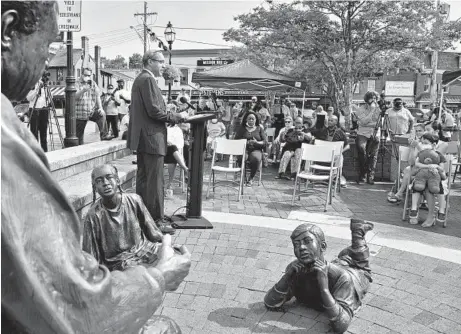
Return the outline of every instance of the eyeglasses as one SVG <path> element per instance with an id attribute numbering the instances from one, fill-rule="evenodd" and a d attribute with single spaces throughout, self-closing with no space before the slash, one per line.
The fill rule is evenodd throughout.
<path id="1" fill-rule="evenodd" d="M 285 125 L 287 123 L 291 123 L 291 121 L 285 121 Z"/>
<path id="2" fill-rule="evenodd" d="M 165 63 L 165 60 L 149 59 L 156 62 L 157 62 L 161 64 Z"/>

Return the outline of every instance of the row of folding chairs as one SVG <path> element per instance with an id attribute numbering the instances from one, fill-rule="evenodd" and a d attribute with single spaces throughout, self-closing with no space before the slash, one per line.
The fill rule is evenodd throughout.
<path id="1" fill-rule="evenodd" d="M 292 199 L 292 205 L 294 205 L 295 198 L 309 193 L 308 186 L 320 182 L 328 181 L 325 203 L 325 211 L 340 188 L 339 184 L 342 171 L 342 158 L 343 142 L 333 142 L 316 140 L 315 145 L 307 144 L 302 145 L 301 161 L 297 167 L 297 175 L 295 181 Z M 240 201 L 244 191 L 244 182 L 246 171 L 246 162 L 244 158 L 246 153 L 246 139 L 235 140 L 222 138 L 219 138 L 215 141 L 206 197 L 207 199 L 211 190 L 215 191 L 216 188 L 221 186 L 231 188 L 238 191 L 238 201 Z M 216 154 L 229 156 L 228 166 L 221 166 L 216 164 L 215 159 Z M 229 180 L 216 180 L 215 175 L 219 173 L 232 174 L 233 177 Z M 235 160 L 240 157 L 242 162 L 240 166 L 236 166 Z M 262 166 L 259 167 L 259 185 L 261 181 L 261 172 Z M 301 185 L 304 181 L 305 189 L 301 191 Z"/>

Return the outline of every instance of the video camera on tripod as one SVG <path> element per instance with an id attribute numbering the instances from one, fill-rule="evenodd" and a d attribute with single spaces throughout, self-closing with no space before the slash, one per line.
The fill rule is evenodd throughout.
<path id="1" fill-rule="evenodd" d="M 46 70 L 45 70 L 43 74 L 42 75 L 41 79 L 41 83 L 43 87 L 47 87 L 49 83 L 50 79 L 51 73 Z"/>

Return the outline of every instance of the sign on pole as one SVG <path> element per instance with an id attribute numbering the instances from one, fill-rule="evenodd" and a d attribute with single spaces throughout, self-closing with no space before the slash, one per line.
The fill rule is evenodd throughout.
<path id="1" fill-rule="evenodd" d="M 61 31 L 68 31 L 77 32 L 81 30 L 81 15 L 82 1 L 59 1 L 59 8 L 58 29 Z"/>

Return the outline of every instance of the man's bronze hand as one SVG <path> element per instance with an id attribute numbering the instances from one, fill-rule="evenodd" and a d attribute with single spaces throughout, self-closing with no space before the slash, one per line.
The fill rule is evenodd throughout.
<path id="1" fill-rule="evenodd" d="M 163 237 L 162 245 L 159 252 L 159 261 L 156 267 L 163 275 L 167 291 L 175 291 L 188 274 L 191 266 L 191 255 L 185 246 L 182 246 L 173 248 L 171 244 L 171 236 L 167 234 Z"/>
<path id="2" fill-rule="evenodd" d="M 328 267 L 326 263 L 321 260 L 316 260 L 314 264 L 312 269 L 316 274 L 317 280 L 319 284 L 320 288 L 328 288 Z"/>
<path id="3" fill-rule="evenodd" d="M 169 122 L 175 124 L 181 123 L 184 119 L 181 114 L 177 113 L 173 113 L 169 115 Z"/>

